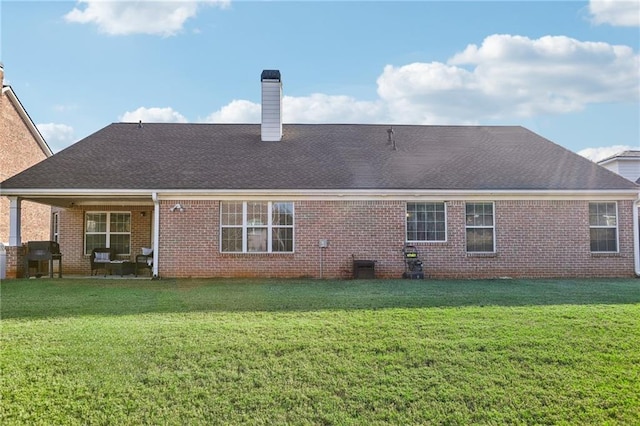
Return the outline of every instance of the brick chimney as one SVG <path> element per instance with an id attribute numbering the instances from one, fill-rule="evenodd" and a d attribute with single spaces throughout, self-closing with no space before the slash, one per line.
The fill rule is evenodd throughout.
<path id="1" fill-rule="evenodd" d="M 261 141 L 280 141 L 282 138 L 282 88 L 281 75 L 279 70 L 263 70 L 261 75 L 262 97 Z"/>

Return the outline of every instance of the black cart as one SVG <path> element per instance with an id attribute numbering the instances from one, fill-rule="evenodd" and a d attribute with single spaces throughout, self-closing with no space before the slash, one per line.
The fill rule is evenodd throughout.
<path id="1" fill-rule="evenodd" d="M 405 245 L 402 251 L 404 259 L 405 265 L 405 271 L 403 274 L 403 278 L 408 279 L 424 279 L 423 262 L 420 260 L 418 252 L 416 247 L 412 245 Z"/>

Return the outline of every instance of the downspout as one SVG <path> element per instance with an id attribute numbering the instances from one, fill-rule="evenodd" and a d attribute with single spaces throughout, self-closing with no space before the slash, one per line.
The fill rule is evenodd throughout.
<path id="1" fill-rule="evenodd" d="M 159 221 L 160 217 L 159 201 L 157 192 L 152 192 L 152 198 L 154 205 L 154 224 L 153 228 L 154 232 L 153 239 L 153 258 L 152 279 L 159 279 L 158 270 L 159 245 L 160 225 Z"/>
<path id="2" fill-rule="evenodd" d="M 633 230 L 634 252 L 634 257 L 635 273 L 637 277 L 640 277 L 640 227 L 638 210 L 640 209 L 640 193 L 638 199 L 634 201 L 633 206 L 633 210 L 632 214 L 633 220 Z"/>

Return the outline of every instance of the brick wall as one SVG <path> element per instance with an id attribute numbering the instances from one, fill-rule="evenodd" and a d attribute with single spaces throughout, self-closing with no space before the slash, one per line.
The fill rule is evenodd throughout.
<path id="1" fill-rule="evenodd" d="M 402 252 L 405 236 L 405 201 L 295 201 L 295 253 L 265 253 L 232 254 L 220 253 L 219 201 L 174 200 L 160 202 L 160 224 L 159 273 L 161 277 L 299 277 L 351 278 L 353 257 L 376 260 L 375 270 L 377 278 L 400 278 L 404 269 Z M 570 277 L 633 276 L 632 201 L 618 201 L 619 240 L 620 252 L 616 254 L 590 254 L 587 201 L 555 201 L 541 200 L 537 201 L 495 201 L 496 253 L 476 255 L 466 253 L 465 228 L 465 203 L 461 201 L 447 201 L 447 242 L 416 243 L 428 278 L 550 277 Z M 84 255 L 84 211 L 130 211 L 132 223 L 132 261 L 143 247 L 150 247 L 153 212 L 150 206 L 94 206 L 60 210 L 60 241 L 65 275 L 90 274 L 89 257 Z M 169 210 L 177 201 L 186 207 L 183 212 Z M 319 239 L 328 239 L 327 249 L 319 249 Z"/>
<path id="2" fill-rule="evenodd" d="M 6 94 L 1 94 L 0 99 L 0 182 L 45 159 L 46 157 L 11 101 L 7 98 Z M 21 231 L 23 241 L 38 240 L 50 240 L 50 217 L 51 207 L 31 202 L 22 202 Z M 9 239 L 9 201 L 7 197 L 0 197 L 0 242 L 8 243 Z"/>
<path id="3" fill-rule="evenodd" d="M 16 247 L 14 246 L 10 247 L 6 247 L 6 279 L 19 278 L 23 277 L 24 261 L 24 256 L 25 248 L 22 246 Z"/>
<path id="4" fill-rule="evenodd" d="M 321 255 L 324 278 L 349 278 L 352 273 L 352 255 L 376 260 L 376 276 L 382 278 L 399 278 L 405 268 L 401 252 L 404 241 L 405 223 L 405 203 L 398 201 L 303 201 L 295 203 L 295 254 L 224 254 L 219 252 L 219 201 L 183 201 L 185 212 L 170 212 L 169 208 L 177 201 L 162 202 L 160 207 L 161 241 L 159 256 L 160 276 L 170 277 L 320 277 Z M 457 201 L 447 203 L 448 238 L 446 242 L 417 244 L 428 277 L 439 278 L 633 276 L 633 250 L 631 201 L 619 201 L 620 253 L 596 255 L 589 252 L 588 201 L 496 201 L 495 206 L 496 236 L 496 254 L 466 254 L 465 227 L 465 202 Z M 321 254 L 318 239 L 329 239 L 329 245 Z"/>
<path id="5" fill-rule="evenodd" d="M 401 274 L 401 252 L 404 229 L 404 204 L 393 202 L 378 202 L 356 201 L 334 202 L 304 201 L 295 203 L 295 253 L 249 254 L 227 254 L 219 252 L 219 201 L 178 201 L 186 207 L 184 212 L 170 212 L 169 208 L 177 201 L 162 202 L 160 206 L 161 238 L 162 242 L 159 253 L 160 275 L 166 276 L 215 277 L 320 277 L 320 257 L 323 256 L 323 278 L 346 278 L 351 276 L 352 254 L 376 260 L 376 274 L 381 277 L 389 277 Z M 319 239 L 329 239 L 329 245 L 322 254 L 319 246 Z"/>
<path id="6" fill-rule="evenodd" d="M 448 242 L 419 245 L 427 274 L 438 277 L 454 278 L 483 277 L 574 277 L 633 276 L 633 247 L 631 201 L 623 201 L 618 203 L 620 229 L 619 242 L 620 249 L 618 254 L 591 254 L 587 201 L 499 201 L 495 203 L 496 254 L 465 254 L 464 202 L 448 202 Z"/>

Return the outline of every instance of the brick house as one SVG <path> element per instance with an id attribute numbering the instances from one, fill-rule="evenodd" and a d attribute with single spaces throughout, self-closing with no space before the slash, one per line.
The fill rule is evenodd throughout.
<path id="1" fill-rule="evenodd" d="M 404 269 L 403 246 L 407 243 L 417 246 L 428 278 L 633 276 L 638 271 L 637 210 L 639 186 L 520 126 L 468 126 L 281 124 L 282 85 L 279 71 L 262 72 L 262 123 L 254 124 L 113 123 L 2 184 L 2 190 L 20 209 L 20 200 L 33 200 L 60 208 L 59 240 L 64 258 L 65 274 L 89 274 L 89 254 L 94 246 L 114 246 L 122 259 L 133 259 L 145 246 L 154 248 L 153 275 L 163 277 L 300 277 L 351 278 L 354 255 L 375 261 L 375 275 L 380 278 L 400 278 Z"/>
<path id="2" fill-rule="evenodd" d="M 51 156 L 52 152 L 19 100 L 11 86 L 4 85 L 4 69 L 0 63 L 0 85 L 2 89 L 0 97 L 0 182 L 18 173 Z M 24 240 L 50 240 L 51 207 L 26 200 L 22 203 L 21 234 Z M 0 241 L 6 245 L 9 241 L 9 213 L 10 203 L 7 197 L 1 196 L 0 201 Z"/>

